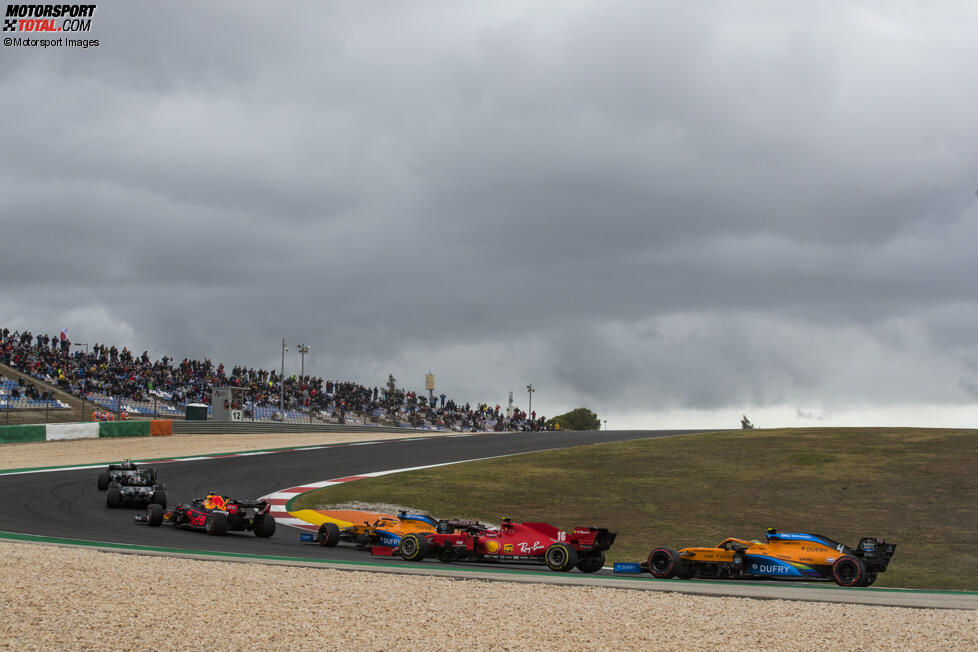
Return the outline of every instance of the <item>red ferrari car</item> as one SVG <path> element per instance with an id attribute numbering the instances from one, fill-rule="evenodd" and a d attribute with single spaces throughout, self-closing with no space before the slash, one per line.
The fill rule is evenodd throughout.
<path id="1" fill-rule="evenodd" d="M 575 527 L 570 533 L 546 523 L 516 523 L 505 517 L 499 529 L 488 529 L 480 525 L 451 532 L 441 528 L 433 533 L 409 533 L 402 538 L 399 551 L 404 560 L 418 561 L 430 556 L 445 562 L 460 561 L 475 561 L 545 563 L 551 570 L 567 572 L 575 567 L 586 573 L 598 572 L 605 564 L 605 552 L 614 542 L 616 533 L 603 528 Z"/>

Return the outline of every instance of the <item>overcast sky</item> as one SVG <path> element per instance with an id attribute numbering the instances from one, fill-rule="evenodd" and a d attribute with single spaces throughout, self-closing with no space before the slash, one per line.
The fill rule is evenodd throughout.
<path id="1" fill-rule="evenodd" d="M 435 372 L 438 389 L 461 401 L 527 404 L 526 384 L 534 384 L 533 408 L 548 416 L 586 405 L 613 427 L 737 427 L 741 413 L 760 425 L 978 425 L 978 6 L 973 2 L 585 2 L 152 2 L 98 2 L 89 49 L 5 47 L 0 52 L 0 324 L 53 334 L 67 327 L 74 342 L 114 343 L 153 353 L 279 368 L 282 337 L 287 338 L 286 372 L 299 372 L 298 342 L 309 345 L 308 373 L 381 385 L 391 372 L 406 389 L 424 390 L 424 373 Z"/>

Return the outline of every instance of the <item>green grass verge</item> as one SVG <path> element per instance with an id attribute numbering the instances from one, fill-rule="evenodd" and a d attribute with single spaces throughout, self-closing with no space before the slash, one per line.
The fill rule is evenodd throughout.
<path id="1" fill-rule="evenodd" d="M 870 428 L 815 428 L 724 432 L 581 447 L 482 461 L 361 480 L 304 494 L 293 502 L 292 509 L 314 508 L 352 501 L 396 503 L 444 517 L 465 517 L 497 522 L 504 514 L 520 521 L 547 521 L 564 528 L 589 524 L 618 530 L 618 539 L 607 557 L 610 562 L 643 560 L 653 546 L 712 546 L 726 537 L 762 538 L 766 528 L 820 533 L 853 546 L 862 535 L 882 536 L 899 545 L 888 571 L 880 576 L 877 586 L 951 590 L 978 590 L 978 533 L 976 461 L 978 454 L 978 430 Z"/>

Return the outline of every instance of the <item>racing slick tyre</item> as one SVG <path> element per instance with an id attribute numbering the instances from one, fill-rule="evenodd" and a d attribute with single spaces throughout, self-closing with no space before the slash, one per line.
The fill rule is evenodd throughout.
<path id="1" fill-rule="evenodd" d="M 546 564 L 553 571 L 567 572 L 577 565 L 577 551 L 569 545 L 564 543 L 554 543 L 547 548 L 544 555 Z"/>
<path id="2" fill-rule="evenodd" d="M 335 547 L 338 543 L 340 539 L 340 528 L 334 523 L 325 522 L 321 525 L 317 533 L 317 541 L 321 546 L 330 547 Z"/>
<path id="3" fill-rule="evenodd" d="M 121 490 L 117 487 L 111 487 L 107 489 L 106 498 L 106 503 L 109 508 L 119 508 L 122 504 Z"/>
<path id="4" fill-rule="evenodd" d="M 222 535 L 226 533 L 228 525 L 227 517 L 225 514 L 213 513 L 207 516 L 204 522 L 204 531 L 210 535 Z"/>
<path id="5" fill-rule="evenodd" d="M 107 489 L 109 485 L 110 481 L 110 477 L 108 472 L 102 472 L 98 474 L 98 478 L 97 483 L 98 489 L 103 491 Z"/>
<path id="6" fill-rule="evenodd" d="M 157 490 L 152 493 L 152 495 L 150 499 L 150 503 L 159 505 L 161 508 L 166 509 L 167 505 L 167 495 L 165 490 Z"/>
<path id="7" fill-rule="evenodd" d="M 836 560 L 832 567 L 832 577 L 838 585 L 845 587 L 850 587 L 861 586 L 866 579 L 867 575 L 867 570 L 864 563 L 860 558 L 849 555 L 843 555 Z"/>
<path id="8" fill-rule="evenodd" d="M 579 560 L 576 566 L 582 573 L 593 573 L 603 569 L 605 562 L 605 554 L 603 551 L 599 551 L 598 555 L 586 557 Z"/>
<path id="9" fill-rule="evenodd" d="M 429 547 L 429 543 L 426 537 L 412 533 L 404 536 L 401 541 L 399 551 L 402 558 L 408 561 L 421 561 L 427 555 Z"/>
<path id="10" fill-rule="evenodd" d="M 146 515 L 146 523 L 150 526 L 156 527 L 161 525 L 163 521 L 164 508 L 158 504 L 152 503 L 147 506 Z"/>
<path id="11" fill-rule="evenodd" d="M 276 527 L 276 522 L 274 518 L 271 514 L 266 514 L 260 522 L 256 523 L 254 530 L 255 537 L 264 538 L 269 538 L 275 533 Z"/>
<path id="12" fill-rule="evenodd" d="M 676 576 L 678 572 L 682 570 L 682 563 L 678 552 L 673 549 L 664 547 L 653 549 L 648 558 L 648 567 L 650 574 L 657 578 L 664 579 L 668 579 Z"/>

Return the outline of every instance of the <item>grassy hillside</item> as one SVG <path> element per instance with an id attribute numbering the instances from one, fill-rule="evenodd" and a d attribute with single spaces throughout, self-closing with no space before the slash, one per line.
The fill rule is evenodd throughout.
<path id="1" fill-rule="evenodd" d="M 914 588 L 978 590 L 978 430 L 866 428 L 815 428 L 726 432 L 590 446 L 456 465 L 355 482 L 306 494 L 296 508 L 321 507 L 355 500 L 405 505 L 443 517 L 468 517 L 497 522 L 503 514 L 521 521 L 546 520 L 563 527 L 594 524 L 619 531 L 608 560 L 643 560 L 652 546 L 714 545 L 726 537 L 762 538 L 766 528 L 820 533 L 853 546 L 864 535 L 882 536 L 899 545 L 888 572 L 881 575 L 877 585 Z"/>

